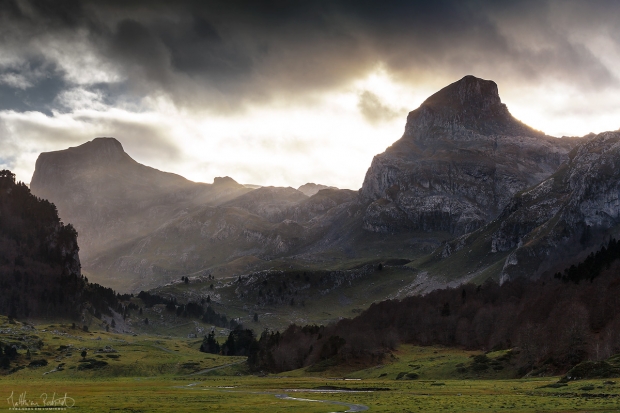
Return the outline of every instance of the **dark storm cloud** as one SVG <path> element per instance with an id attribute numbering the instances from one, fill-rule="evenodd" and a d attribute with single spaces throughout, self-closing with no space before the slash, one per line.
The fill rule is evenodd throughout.
<path id="1" fill-rule="evenodd" d="M 397 111 L 381 101 L 377 95 L 369 91 L 366 90 L 359 95 L 358 107 L 362 115 L 369 122 L 374 124 L 385 121 L 391 120 L 401 114 L 401 111 Z"/>
<path id="2" fill-rule="evenodd" d="M 236 110 L 248 103 L 296 99 L 343 85 L 381 65 L 394 78 L 414 84 L 432 76 L 459 78 L 466 74 L 493 75 L 496 80 L 532 83 L 555 79 L 585 88 L 601 88 L 618 83 L 616 75 L 586 46 L 570 35 L 576 26 L 585 33 L 605 28 L 618 38 L 614 17 L 620 10 L 620 5 L 612 2 L 588 2 L 588 9 L 581 2 L 563 1 L 275 1 L 138 1 L 92 1 L 0 0 L 1 24 L 0 37 L 8 54 L 24 59 L 51 59 L 44 46 L 48 40 L 63 39 L 85 42 L 97 59 L 106 62 L 127 87 L 118 93 L 140 96 L 165 94 L 180 106 L 217 109 L 225 111 Z M 4 83 L 5 96 L 11 96 L 13 86 Z M 11 69 L 0 61 L 0 76 Z M 17 96 L 15 109 L 27 106 Z M 70 71 L 76 69 L 67 62 L 63 70 Z M 56 63 L 63 58 L 62 53 L 55 53 Z"/>

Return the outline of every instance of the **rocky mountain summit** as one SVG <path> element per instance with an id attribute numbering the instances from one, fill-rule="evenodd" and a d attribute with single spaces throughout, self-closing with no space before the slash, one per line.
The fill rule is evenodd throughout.
<path id="1" fill-rule="evenodd" d="M 120 142 L 113 138 L 97 138 L 82 145 L 64 150 L 39 154 L 31 182 L 31 189 L 34 194 L 55 203 L 62 219 L 73 224 L 80 235 L 81 256 L 84 260 L 122 241 L 146 234 L 185 209 L 196 205 L 218 204 L 250 190 L 228 177 L 216 178 L 213 185 L 192 182 L 178 175 L 157 170 L 136 162 L 124 151 Z"/>
<path id="2" fill-rule="evenodd" d="M 568 153 L 578 142 L 574 139 L 557 139 L 530 128 L 514 118 L 500 99 L 496 83 L 491 81 L 467 76 L 429 97 L 419 108 L 409 113 L 403 136 L 382 154 L 375 156 L 367 173 L 360 193 L 363 200 L 370 202 L 364 217 L 364 229 L 377 232 L 393 232 L 413 230 L 442 231 L 457 235 L 473 231 L 494 219 L 510 201 L 514 194 L 547 178 L 568 158 Z"/>

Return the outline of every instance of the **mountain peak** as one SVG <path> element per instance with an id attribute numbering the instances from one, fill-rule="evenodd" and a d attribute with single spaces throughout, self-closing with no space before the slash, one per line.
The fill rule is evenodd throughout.
<path id="1" fill-rule="evenodd" d="M 244 186 L 240 184 L 232 178 L 228 176 L 224 176 L 226 177 L 215 177 L 214 180 L 213 185 L 220 186 L 228 186 L 240 187 Z"/>
<path id="2" fill-rule="evenodd" d="M 460 109 L 465 110 L 472 109 L 481 111 L 502 110 L 506 110 L 505 105 L 502 104 L 498 91 L 497 84 L 490 80 L 485 80 L 471 75 L 467 75 L 461 79 L 445 87 L 428 98 L 423 102 L 422 106 L 439 107 L 449 106 L 455 109 Z"/>
<path id="3" fill-rule="evenodd" d="M 86 143 L 81 146 L 90 145 L 103 148 L 107 147 L 116 149 L 124 152 L 123 146 L 118 140 L 113 137 L 98 137 Z"/>
<path id="4" fill-rule="evenodd" d="M 311 183 L 307 183 L 305 184 L 300 186 L 297 190 L 303 193 L 308 196 L 312 196 L 319 192 L 320 190 L 325 189 L 339 189 L 335 187 L 319 184 Z"/>
<path id="5" fill-rule="evenodd" d="M 112 137 L 98 137 L 90 141 L 76 147 L 68 148 L 76 153 L 80 153 L 80 155 L 93 156 L 100 160 L 118 160 L 124 158 L 126 154 L 122 145 L 118 140 Z"/>
<path id="6" fill-rule="evenodd" d="M 99 137 L 78 146 L 63 150 L 41 153 L 37 159 L 33 176 L 31 182 L 31 188 L 36 195 L 43 197 L 50 197 L 44 188 L 51 188 L 55 186 L 55 182 L 62 182 L 67 177 L 75 175 L 76 171 L 91 170 L 95 168 L 112 168 L 116 169 L 130 165 L 139 165 L 125 152 L 121 143 L 114 138 L 106 137 Z"/>
<path id="7" fill-rule="evenodd" d="M 404 134 L 417 140 L 424 140 L 448 137 L 452 140 L 469 137 L 471 132 L 481 135 L 530 136 L 540 136 L 544 134 L 531 128 L 514 118 L 500 99 L 497 84 L 490 80 L 481 79 L 471 75 L 467 75 L 461 79 L 443 88 L 425 100 L 419 108 L 409 113 Z"/>

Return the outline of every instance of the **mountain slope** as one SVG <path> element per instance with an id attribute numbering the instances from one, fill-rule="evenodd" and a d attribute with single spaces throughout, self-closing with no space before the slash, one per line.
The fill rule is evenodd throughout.
<path id="1" fill-rule="evenodd" d="M 193 276 L 209 274 L 220 277 L 273 267 L 271 260 L 294 255 L 321 239 L 326 230 L 322 223 L 331 210 L 351 202 L 355 195 L 354 191 L 338 190 L 323 190 L 309 198 L 300 192 L 291 188 L 262 187 L 221 205 L 199 207 L 172 219 L 146 235 L 122 244 L 90 260 L 89 271 L 104 274 L 107 282 L 125 289 L 137 290 L 155 287 L 187 275 Z"/>
<path id="2" fill-rule="evenodd" d="M 39 197 L 48 199 L 57 205 L 60 216 L 74 225 L 80 234 L 80 242 L 85 260 L 119 242 L 150 232 L 189 206 L 222 202 L 250 190 L 228 178 L 216 179 L 213 185 L 192 182 L 178 175 L 164 172 L 137 163 L 124 151 L 120 142 L 112 138 L 98 138 L 82 145 L 64 150 L 39 154 L 31 183 L 32 192 Z"/>
<path id="3" fill-rule="evenodd" d="M 514 198 L 503 214 L 500 227 L 492 236 L 492 250 L 497 251 L 512 251 L 506 261 L 501 276 L 502 281 L 521 276 L 538 276 L 544 272 L 554 271 L 558 265 L 573 261 L 593 249 L 597 248 L 610 236 L 617 237 L 620 232 L 620 132 L 604 132 L 576 148 L 571 154 L 569 162 L 544 182 Z"/>
<path id="4" fill-rule="evenodd" d="M 547 136 L 514 119 L 500 99 L 495 82 L 467 76 L 429 97 L 420 107 L 409 114 L 403 137 L 382 154 L 375 156 L 363 183 L 360 195 L 370 204 L 364 216 L 364 226 L 367 230 L 379 232 L 394 232 L 406 230 L 445 231 L 458 235 L 473 231 L 496 217 L 517 192 L 541 181 L 552 174 L 568 157 L 568 151 L 578 143 L 575 139 L 558 139 Z"/>
<path id="5" fill-rule="evenodd" d="M 616 131 L 585 138 L 581 144 L 571 151 L 568 162 L 546 180 L 515 195 L 497 219 L 477 231 L 455 239 L 436 251 L 434 257 L 419 265 L 431 271 L 457 266 L 465 271 L 496 278 L 501 282 L 520 277 L 534 278 L 554 273 L 564 267 L 582 259 L 608 241 L 610 237 L 618 237 L 620 231 L 620 132 Z"/>

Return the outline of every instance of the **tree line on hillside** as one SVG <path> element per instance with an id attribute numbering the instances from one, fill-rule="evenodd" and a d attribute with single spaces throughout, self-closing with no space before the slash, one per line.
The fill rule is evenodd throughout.
<path id="1" fill-rule="evenodd" d="M 131 302 L 133 295 L 117 293 L 113 290 L 88 281 L 81 273 L 78 251 L 77 232 L 72 225 L 61 222 L 55 205 L 44 199 L 37 198 L 23 182 L 16 182 L 14 173 L 3 169 L 0 173 L 0 313 L 13 318 L 37 317 L 51 315 L 77 320 L 87 312 L 100 319 L 103 315 L 112 316 L 114 311 L 126 318 L 132 310 L 139 310 L 138 306 Z M 201 318 L 204 322 L 227 328 L 234 328 L 239 324 L 234 320 L 229 320 L 208 306 L 210 299 L 197 303 L 179 304 L 174 300 L 142 292 L 138 296 L 147 308 L 160 303 L 179 316 Z"/>
<path id="2" fill-rule="evenodd" d="M 0 173 L 0 312 L 13 318 L 47 316 L 51 314 L 55 316 L 77 319 L 85 309 L 94 312 L 109 312 L 109 307 L 117 307 L 118 299 L 114 291 L 96 284 L 89 284 L 87 279 L 81 275 L 78 255 L 77 232 L 71 224 L 65 224 L 60 221 L 55 205 L 46 200 L 35 197 L 24 183 L 16 182 L 14 173 L 3 169 Z"/>
<path id="3" fill-rule="evenodd" d="M 199 303 L 191 301 L 185 304 L 178 304 L 176 298 L 166 298 L 159 295 L 142 291 L 136 296 L 141 299 L 147 308 L 153 307 L 154 305 L 163 304 L 168 312 L 174 313 L 180 317 L 200 318 L 203 322 L 219 327 L 234 329 L 240 324 L 236 320 L 232 319 L 228 320 L 226 316 L 215 311 L 210 304 L 210 298 L 204 299 Z"/>
<path id="4" fill-rule="evenodd" d="M 560 279 L 565 282 L 572 282 L 577 283 L 587 280 L 591 282 L 599 275 L 601 274 L 604 269 L 608 269 L 613 262 L 620 257 L 620 242 L 613 238 L 611 238 L 608 244 L 595 253 L 590 253 L 586 259 L 577 265 L 572 265 L 563 272 L 559 272 L 554 275 L 555 279 Z"/>
<path id="5" fill-rule="evenodd" d="M 424 296 L 409 297 L 400 301 L 390 300 L 374 304 L 356 318 L 342 320 L 330 326 L 291 326 L 282 333 L 263 332 L 249 360 L 250 366 L 255 370 L 278 372 L 305 367 L 328 359 L 341 360 L 361 358 L 377 361 L 401 343 L 454 346 L 470 349 L 483 350 L 518 348 L 518 361 L 522 373 L 543 369 L 549 372 L 561 372 L 586 359 L 600 360 L 620 352 L 620 249 L 617 240 L 611 240 L 608 245 L 579 264 L 569 268 L 562 274 L 534 281 L 521 278 L 501 285 L 490 282 L 481 286 L 467 285 L 457 288 L 434 291 Z"/>

